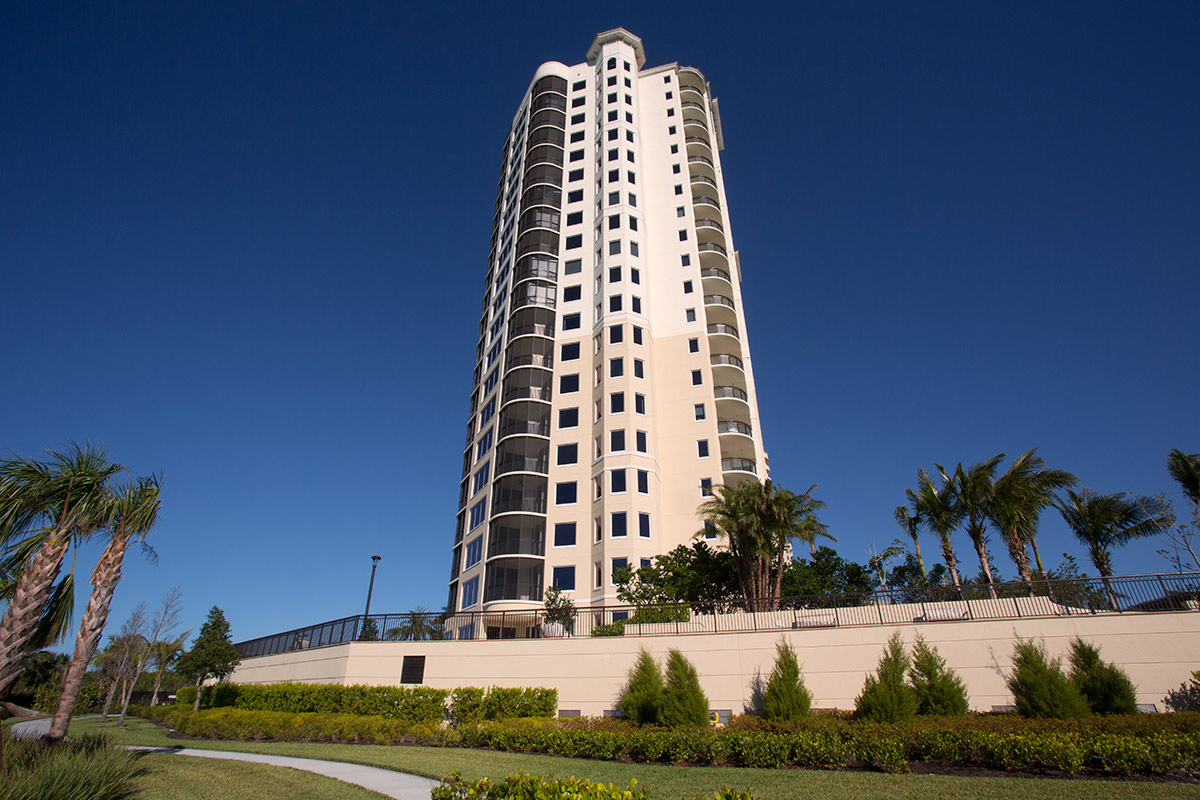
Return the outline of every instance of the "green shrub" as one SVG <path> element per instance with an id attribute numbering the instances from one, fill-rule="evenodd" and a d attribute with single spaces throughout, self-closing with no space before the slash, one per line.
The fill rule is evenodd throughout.
<path id="1" fill-rule="evenodd" d="M 795 651 L 788 642 L 781 639 L 777 644 L 777 655 L 763 694 L 762 705 L 762 716 L 769 720 L 791 720 L 804 718 L 810 714 L 812 699 L 811 694 L 805 686 Z"/>
<path id="2" fill-rule="evenodd" d="M 74 713 L 89 713 L 98 711 L 102 708 L 103 699 L 99 684 L 94 680 L 85 679 L 81 686 L 75 707 Z M 57 709 L 60 690 L 58 683 L 43 683 L 36 688 L 33 709 L 53 714 Z"/>
<path id="3" fill-rule="evenodd" d="M 1089 710 L 1087 703 L 1076 687 L 1061 670 L 1061 659 L 1049 659 L 1044 646 L 1033 641 L 1018 638 L 1014 646 L 1013 672 L 1006 680 L 1007 686 L 1013 693 L 1018 712 L 1024 717 L 1031 718 L 1047 717 L 1051 718 L 1068 719 L 1088 716 Z"/>
<path id="4" fill-rule="evenodd" d="M 637 608 L 625 622 L 627 624 L 642 624 L 663 623 L 686 622 L 690 620 L 690 608 L 686 605 L 665 605 L 663 606 L 645 606 Z"/>
<path id="5" fill-rule="evenodd" d="M 628 678 L 617 703 L 617 707 L 623 717 L 638 725 L 655 725 L 661 723 L 664 691 L 663 677 L 653 657 L 643 648 L 628 673 Z"/>
<path id="6" fill-rule="evenodd" d="M 948 668 L 944 659 L 933 646 L 928 645 L 919 634 L 914 645 L 908 680 L 916 701 L 916 713 L 920 715 L 946 716 L 967 714 L 969 704 L 965 687 L 956 673 Z"/>
<path id="7" fill-rule="evenodd" d="M 521 716 L 522 694 L 522 688 L 493 687 L 488 690 L 483 700 L 483 712 L 486 719 L 493 720 L 500 720 L 516 718 Z"/>
<path id="8" fill-rule="evenodd" d="M 450 716 L 452 724 L 457 727 L 462 725 L 475 724 L 483 720 L 483 707 L 484 689 L 475 687 L 459 687 L 450 692 Z"/>
<path id="9" fill-rule="evenodd" d="M 494 782 L 486 778 L 473 782 L 464 781 L 459 772 L 455 771 L 442 782 L 431 790 L 431 800 L 557 800 L 569 798 L 573 800 L 646 800 L 648 795 L 645 789 L 637 785 L 636 778 L 624 789 L 572 777 L 557 779 L 553 776 L 529 775 L 520 772 L 508 775 L 504 780 Z"/>
<path id="10" fill-rule="evenodd" d="M 1112 662 L 1103 662 L 1097 647 L 1077 637 L 1071 641 L 1069 659 L 1071 671 L 1071 680 L 1093 713 L 1104 714 L 1137 714 L 1136 690 L 1127 674 Z"/>
<path id="11" fill-rule="evenodd" d="M 1189 682 L 1182 684 L 1178 689 L 1169 691 L 1163 702 L 1167 707 L 1176 712 L 1200 712 L 1200 671 L 1194 671 Z"/>
<path id="12" fill-rule="evenodd" d="M 610 624 L 602 624 L 593 626 L 590 634 L 594 637 L 601 637 L 622 636 L 624 633 L 625 621 L 621 620 Z"/>
<path id="13" fill-rule="evenodd" d="M 703 727 L 708 725 L 709 702 L 700 685 L 696 669 L 678 649 L 671 649 L 667 661 L 662 699 L 661 722 L 668 727 L 686 726 Z"/>
<path id="14" fill-rule="evenodd" d="M 0 800 L 121 800 L 135 795 L 133 780 L 142 773 L 137 763 L 139 756 L 132 752 L 114 747 L 111 739 L 101 735 L 86 735 L 47 747 L 39 739 L 14 738 L 5 730 L 0 732 L 4 757 L 3 766 L 0 770 Z"/>
<path id="15" fill-rule="evenodd" d="M 904 650 L 899 632 L 895 632 L 889 639 L 874 675 L 867 675 L 861 695 L 855 701 L 855 718 L 888 723 L 911 721 L 916 713 L 916 699 L 912 690 L 905 681 L 905 675 L 910 665 L 910 661 Z"/>

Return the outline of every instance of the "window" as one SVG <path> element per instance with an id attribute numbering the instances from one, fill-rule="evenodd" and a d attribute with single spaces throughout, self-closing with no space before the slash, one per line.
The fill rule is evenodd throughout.
<path id="1" fill-rule="evenodd" d="M 619 170 L 610 170 L 608 173 L 608 183 L 616 183 L 619 179 Z"/>
<path id="2" fill-rule="evenodd" d="M 623 413 L 625 410 L 625 400 L 623 392 L 619 392 L 610 394 L 610 413 L 615 414 Z"/>
<path id="3" fill-rule="evenodd" d="M 564 266 L 564 274 L 568 275 L 573 274 L 577 274 L 581 272 L 582 262 L 580 259 L 574 259 L 566 262 Z"/>
<path id="4" fill-rule="evenodd" d="M 561 466 L 566 465 L 570 465 L 578 463 L 578 444 L 563 444 L 557 446 L 557 465 Z"/>
<path id="5" fill-rule="evenodd" d="M 581 299 L 581 286 L 577 285 L 564 287 L 563 298 L 564 302 L 577 301 Z"/>
<path id="6" fill-rule="evenodd" d="M 571 107 L 576 108 L 584 106 L 586 102 L 586 97 L 582 96 L 572 98 Z"/>
<path id="7" fill-rule="evenodd" d="M 633 340 L 634 344 L 640 345 L 643 344 L 642 328 L 638 326 L 631 326 L 632 330 Z"/>
<path id="8" fill-rule="evenodd" d="M 625 87 L 630 88 L 631 88 L 631 82 L 630 78 L 627 77 L 623 79 Z M 626 69 L 628 72 L 629 67 L 627 63 L 626 65 Z"/>
<path id="9" fill-rule="evenodd" d="M 568 174 L 568 181 L 573 182 L 583 180 L 584 174 L 584 169 L 577 169 L 575 170 L 571 170 Z"/>
<path id="10" fill-rule="evenodd" d="M 683 281 L 683 290 L 685 294 L 689 294 L 693 292 L 693 281 Z"/>
<path id="11" fill-rule="evenodd" d="M 642 415 L 646 415 L 646 400 L 644 395 L 639 394 L 635 394 L 635 413 Z"/>
<path id="12" fill-rule="evenodd" d="M 564 344 L 561 348 L 561 360 L 566 361 L 577 360 L 580 356 L 580 343 L 576 342 L 577 343 Z"/>
<path id="13" fill-rule="evenodd" d="M 575 567 L 573 566 L 557 566 L 553 568 L 552 577 L 552 585 L 562 590 L 575 590 Z"/>
<path id="14" fill-rule="evenodd" d="M 676 133 L 676 126 L 672 125 L 673 126 L 669 126 L 668 131 L 669 135 L 675 135 Z"/>
<path id="15" fill-rule="evenodd" d="M 567 225 L 570 226 L 582 224 L 583 220 L 583 212 L 574 212 L 567 215 Z"/>
<path id="16" fill-rule="evenodd" d="M 477 604 L 478 600 L 479 577 L 475 576 L 463 584 L 462 595 L 462 608 L 467 609 Z"/>
<path id="17" fill-rule="evenodd" d="M 497 384 L 499 376 L 499 370 L 497 369 L 490 374 L 486 380 L 484 390 L 485 395 L 491 392 Z"/>
<path id="18" fill-rule="evenodd" d="M 681 165 L 677 163 L 672 165 L 672 174 L 680 174 L 681 170 Z"/>
<path id="19" fill-rule="evenodd" d="M 611 206 L 620 204 L 620 191 L 613 191 L 608 194 L 608 204 Z"/>
<path id="20" fill-rule="evenodd" d="M 627 122 L 631 124 L 633 123 L 633 117 L 632 113 L 628 112 L 626 112 L 625 117 Z"/>
<path id="21" fill-rule="evenodd" d="M 669 91 L 668 90 L 665 94 L 665 99 L 670 100 L 673 96 L 673 92 Z"/>
<path id="22" fill-rule="evenodd" d="M 482 560 L 483 540 L 483 536 L 479 536 L 468 543 L 466 550 L 466 561 L 463 569 L 469 569 Z"/>
<path id="23" fill-rule="evenodd" d="M 675 109 L 672 107 L 670 107 L 666 109 L 666 116 L 669 118 L 674 116 L 675 114 Z"/>
<path id="24" fill-rule="evenodd" d="M 682 185 L 674 185 L 674 195 L 683 195 L 683 189 Z"/>
<path id="25" fill-rule="evenodd" d="M 620 452 L 625 450 L 625 431 L 621 429 L 619 430 L 614 430 L 610 432 L 610 452 Z"/>
<path id="26" fill-rule="evenodd" d="M 485 497 L 473 506 L 470 511 L 470 522 L 468 530 L 472 530 L 477 527 L 485 521 L 487 514 L 487 498 Z"/>
<path id="27" fill-rule="evenodd" d="M 600 589 L 602 586 L 602 580 L 603 576 L 602 569 L 602 562 L 594 562 L 595 576 L 595 588 Z M 598 537 L 597 541 L 599 541 Z"/>
<path id="28" fill-rule="evenodd" d="M 607 78 L 606 86 L 617 86 L 617 76 L 613 75 Z"/>
<path id="29" fill-rule="evenodd" d="M 602 475 L 598 475 L 593 477 L 594 489 L 594 499 L 599 500 L 603 498 L 603 484 Z"/>
<path id="30" fill-rule="evenodd" d="M 615 325 L 609 327 L 609 344 L 617 344 L 623 341 L 623 325 Z"/>
<path id="31" fill-rule="evenodd" d="M 694 404 L 694 418 L 698 421 L 706 419 L 705 409 L 705 405 L 701 403 L 702 404 Z"/>
<path id="32" fill-rule="evenodd" d="M 573 314 L 568 314 L 563 316 L 563 330 L 570 330 L 579 329 L 581 326 L 581 316 L 578 312 Z"/>
<path id="33" fill-rule="evenodd" d="M 614 148 L 607 151 L 607 160 L 612 161 L 617 160 L 619 153 L 618 149 Z"/>
<path id="34" fill-rule="evenodd" d="M 630 214 L 629 221 L 629 225 L 630 229 L 634 231 L 638 230 L 638 221 L 636 217 Z"/>
<path id="35" fill-rule="evenodd" d="M 623 66 L 625 71 L 630 71 L 631 67 L 629 62 L 623 62 Z"/>
<path id="36" fill-rule="evenodd" d="M 643 453 L 648 452 L 647 437 L 647 433 L 643 431 L 636 431 L 636 448 L 638 452 Z"/>
<path id="37" fill-rule="evenodd" d="M 673 144 L 671 145 L 670 146 L 670 153 L 673 154 L 678 154 L 679 151 L 678 144 Z"/>
<path id="38" fill-rule="evenodd" d="M 567 236 L 565 242 L 565 249 L 570 250 L 582 247 L 582 235 Z"/>
<path id="39" fill-rule="evenodd" d="M 664 76 L 664 83 L 669 84 L 670 82 L 670 77 L 671 76 L 668 75 Z"/>
<path id="40" fill-rule="evenodd" d="M 679 241 L 688 241 L 688 234 L 686 230 L 678 230 Z"/>
<path id="41" fill-rule="evenodd" d="M 635 268 L 631 268 L 630 273 L 632 283 L 640 285 L 640 270 Z"/>
<path id="42" fill-rule="evenodd" d="M 609 283 L 616 283 L 621 281 L 621 267 L 619 266 L 609 268 Z"/>
<path id="43" fill-rule="evenodd" d="M 688 349 L 689 353 L 699 353 L 699 342 L 698 338 L 689 338 L 688 341 Z"/>
<path id="44" fill-rule="evenodd" d="M 577 81 L 572 84 L 572 91 L 578 91 L 583 90 L 586 86 L 586 81 Z"/>
<path id="45" fill-rule="evenodd" d="M 618 130 L 614 128 L 607 131 L 607 138 L 609 141 L 613 141 L 617 140 L 618 136 Z"/>
<path id="46" fill-rule="evenodd" d="M 579 124 L 583 123 L 585 119 L 585 115 L 583 113 L 580 113 L 572 115 L 571 120 L 571 124 Z"/>
<path id="47" fill-rule="evenodd" d="M 612 572 L 614 576 L 614 583 L 615 581 L 615 574 L 618 569 L 628 568 L 628 559 L 623 557 L 611 559 L 612 568 Z"/>
<path id="48" fill-rule="evenodd" d="M 570 142 L 573 143 L 581 142 L 584 140 L 585 134 L 584 130 L 580 130 L 572 133 L 570 137 Z"/>
<path id="49" fill-rule="evenodd" d="M 554 528 L 554 547 L 574 546 L 576 543 L 576 522 L 567 522 L 565 523 L 557 523 Z"/>
<path id="50" fill-rule="evenodd" d="M 473 486 L 473 494 L 479 492 L 487 484 L 490 473 L 490 462 L 489 462 L 475 474 Z"/>
<path id="51" fill-rule="evenodd" d="M 595 378 L 594 385 L 598 386 L 601 384 L 603 376 L 601 365 L 596 365 L 594 372 Z M 597 420 L 600 416 L 599 409 L 599 401 L 597 401 Z"/>
<path id="52" fill-rule="evenodd" d="M 639 314 L 642 312 L 641 303 L 641 298 L 636 296 L 631 296 L 631 309 L 633 313 Z M 637 243 L 633 243 L 634 245 Z"/>
<path id="53" fill-rule="evenodd" d="M 576 406 L 575 408 L 565 408 L 559 410 L 558 423 L 559 429 L 565 429 L 578 427 L 579 421 L 579 410 Z"/>
<path id="54" fill-rule="evenodd" d="M 606 99 L 606 103 L 617 103 L 617 93 L 608 93 Z"/>
<path id="55" fill-rule="evenodd" d="M 697 443 L 698 457 L 705 458 L 709 457 L 709 446 L 707 440 L 699 440 Z"/>
<path id="56" fill-rule="evenodd" d="M 637 206 L 637 195 L 633 193 L 628 193 L 628 202 L 630 206 L 635 207 Z"/>
<path id="57" fill-rule="evenodd" d="M 628 171 L 627 174 L 627 179 L 631 184 L 636 182 L 636 177 L 634 171 Z"/>
<path id="58" fill-rule="evenodd" d="M 712 478 L 703 478 L 700 483 L 701 487 L 701 492 L 703 497 L 709 497 L 713 496 L 712 487 Z"/>
<path id="59" fill-rule="evenodd" d="M 626 139 L 627 141 L 632 143 L 634 140 L 634 136 L 632 131 L 626 131 Z"/>
<path id="60" fill-rule="evenodd" d="M 610 241 L 608 251 L 609 255 L 619 255 L 621 252 L 621 240 L 616 240 L 614 241 Z"/>
<path id="61" fill-rule="evenodd" d="M 493 430 L 489 428 L 481 437 L 478 442 L 476 459 L 477 461 L 483 458 L 483 456 L 490 450 L 492 443 Z"/>
<path id="62" fill-rule="evenodd" d="M 649 494 L 648 483 L 648 472 L 643 470 L 638 470 L 637 475 L 637 491 L 641 494 Z"/>
<path id="63" fill-rule="evenodd" d="M 685 267 L 690 266 L 690 255 L 685 254 L 681 256 L 681 266 Z"/>
<path id="64" fill-rule="evenodd" d="M 562 505 L 573 504 L 577 502 L 577 486 L 576 482 L 561 482 L 556 484 L 555 499 L 556 505 Z"/>
<path id="65" fill-rule="evenodd" d="M 685 318 L 687 322 L 696 322 L 696 313 L 694 308 L 690 308 L 685 310 Z"/>
<path id="66" fill-rule="evenodd" d="M 685 216 L 685 207 L 676 207 L 677 217 L 681 218 Z"/>
<path id="67" fill-rule="evenodd" d="M 570 152 L 569 157 L 569 161 L 573 162 L 578 161 L 582 161 L 584 157 L 584 152 L 581 148 L 580 150 L 575 150 Z"/>
<path id="68" fill-rule="evenodd" d="M 622 469 L 618 469 L 611 472 L 611 491 L 614 493 L 622 493 L 626 492 L 626 470 Z"/>
<path id="69" fill-rule="evenodd" d="M 481 427 L 488 422 L 495 413 L 496 405 L 496 398 L 493 397 L 484 407 L 480 414 L 480 425 Z"/>
<path id="70" fill-rule="evenodd" d="M 621 218 L 619 214 L 615 214 L 608 217 L 608 229 L 611 230 L 620 229 L 620 222 Z"/>
<path id="71" fill-rule="evenodd" d="M 640 359 L 634 359 L 633 361 L 635 378 L 644 379 L 644 362 Z"/>
<path id="72" fill-rule="evenodd" d="M 713 540 L 717 538 L 717 530 L 715 524 L 710 521 L 705 521 L 703 526 L 705 538 L 708 540 Z"/>
<path id="73" fill-rule="evenodd" d="M 691 382 L 693 386 L 702 385 L 702 374 L 701 370 L 691 370 Z"/>
<path id="74" fill-rule="evenodd" d="M 650 515 L 647 513 L 639 513 L 639 536 L 642 538 L 650 538 Z"/>
<path id="75" fill-rule="evenodd" d="M 609 360 L 609 378 L 616 378 L 624 376 L 623 362 L 623 358 L 613 358 Z"/>
<path id="76" fill-rule="evenodd" d="M 627 161 L 633 163 L 631 162 L 635 162 L 635 156 L 633 150 L 627 150 Z"/>
<path id="77" fill-rule="evenodd" d="M 580 387 L 579 378 L 579 374 L 574 374 L 560 376 L 560 393 L 563 394 L 578 392 Z"/>
<path id="78" fill-rule="evenodd" d="M 626 512 L 613 512 L 611 515 L 611 521 L 610 534 L 611 538 L 619 538 L 627 536 L 627 516 Z M 614 559 L 614 572 L 617 567 L 616 563 L 617 559 Z"/>
<path id="79" fill-rule="evenodd" d="M 607 121 L 612 122 L 617 121 L 618 117 L 618 112 L 615 110 L 610 110 L 607 115 Z"/>

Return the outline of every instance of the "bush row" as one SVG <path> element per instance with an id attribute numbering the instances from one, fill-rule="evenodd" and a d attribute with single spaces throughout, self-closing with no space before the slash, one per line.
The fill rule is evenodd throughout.
<path id="1" fill-rule="evenodd" d="M 904 724 L 907 730 L 931 732 L 942 731 L 963 732 L 973 731 L 1006 734 L 1015 734 L 1064 732 L 1090 735 L 1109 734 L 1142 737 L 1159 733 L 1200 734 L 1200 712 L 1184 712 L 1169 714 L 1100 715 L 1074 719 L 1027 719 L 1013 713 L 957 715 L 951 716 L 919 716 Z M 840 733 L 864 723 L 853 720 L 851 712 L 838 711 L 790 721 L 773 721 L 750 715 L 734 716 L 726 729 L 789 734 L 814 731 Z"/>
<path id="2" fill-rule="evenodd" d="M 503 781 L 492 781 L 486 778 L 472 782 L 464 781 L 459 772 L 455 771 L 430 791 L 432 800 L 559 800 L 566 797 L 575 800 L 647 800 L 648 795 L 644 787 L 638 786 L 636 779 L 632 780 L 626 789 L 572 777 L 557 780 L 554 776 L 528 775 L 520 772 L 508 775 Z"/>
<path id="3" fill-rule="evenodd" d="M 557 709 L 557 690 L 540 688 L 513 688 L 493 687 L 489 690 L 467 687 L 450 691 L 425 687 L 409 687 L 297 683 L 290 682 L 268 685 L 226 683 L 204 689 L 201 707 L 207 709 L 232 707 L 243 710 L 297 713 L 347 714 L 382 717 L 401 721 L 407 724 L 439 723 L 446 717 L 448 697 L 450 718 L 457 724 L 471 724 L 483 721 L 527 717 L 552 717 Z M 195 687 L 185 687 L 177 693 L 179 705 L 191 706 L 195 699 Z"/>
<path id="4" fill-rule="evenodd" d="M 912 763 L 926 761 L 1018 771 L 1059 770 L 1071 774 L 1084 771 L 1115 775 L 1160 774 L 1173 770 L 1200 770 L 1200 739 L 1199 735 L 1161 731 L 1146 736 L 1050 730 L 1016 733 L 975 730 L 928 729 L 867 723 L 825 730 L 807 730 L 785 733 L 729 728 L 723 730 L 639 728 L 602 724 L 593 726 L 556 724 L 552 719 L 464 724 L 457 729 L 430 723 L 410 724 L 398 719 L 338 714 L 294 714 L 225 709 L 196 712 L 178 706 L 141 710 L 189 736 L 219 739 L 393 743 L 487 748 L 498 751 L 540 753 L 567 757 L 666 763 L 768 767 L 838 768 L 857 766 L 893 772 L 907 772 Z"/>

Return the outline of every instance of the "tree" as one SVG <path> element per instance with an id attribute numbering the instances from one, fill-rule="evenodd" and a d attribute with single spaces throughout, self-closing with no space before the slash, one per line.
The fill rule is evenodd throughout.
<path id="1" fill-rule="evenodd" d="M 915 513 L 910 513 L 908 508 L 904 504 L 895 508 L 894 517 L 898 525 L 910 538 L 914 546 L 914 553 L 916 561 L 919 565 L 922 577 L 927 577 L 927 572 L 920 548 L 919 533 L 920 517 Z"/>
<path id="2" fill-rule="evenodd" d="M 1113 663 L 1102 661 L 1097 647 L 1077 637 L 1071 640 L 1069 658 L 1071 680 L 1094 714 L 1133 714 L 1137 712 L 1136 689 L 1126 673 Z"/>
<path id="3" fill-rule="evenodd" d="M 1182 684 L 1175 690 L 1169 690 L 1167 695 L 1164 699 L 1164 703 L 1167 707 L 1176 712 L 1187 711 L 1200 711 L 1200 670 L 1192 672 L 1190 680 Z"/>
<path id="4" fill-rule="evenodd" d="M 133 610 L 116 637 L 112 638 L 108 653 L 104 654 L 104 671 L 111 679 L 101 713 L 102 721 L 106 720 L 119 686 L 132 684 L 131 673 L 139 653 L 148 643 L 145 636 L 145 603 L 139 603 Z"/>
<path id="5" fill-rule="evenodd" d="M 1036 456 L 1036 448 L 1017 456 L 1002 476 L 995 481 L 989 516 L 1000 532 L 1022 581 L 1031 585 L 1033 577 L 1027 548 L 1032 547 L 1039 572 L 1044 578 L 1046 571 L 1036 547 L 1037 526 L 1042 511 L 1055 505 L 1057 498 L 1054 492 L 1078 484 L 1078 479 L 1069 472 L 1047 468 L 1041 458 Z"/>
<path id="6" fill-rule="evenodd" d="M 651 565 L 617 570 L 614 574 L 618 597 L 624 603 L 638 606 L 686 602 L 698 608 L 716 609 L 728 606 L 740 593 L 731 553 L 726 550 L 714 550 L 706 542 L 698 541 L 689 546 L 681 545 L 665 554 L 654 557 Z"/>
<path id="7" fill-rule="evenodd" d="M 564 594 L 561 588 L 556 585 L 545 591 L 544 600 L 544 618 L 546 623 L 560 625 L 562 634 L 568 634 L 572 632 L 576 616 L 576 608 L 570 597 Z"/>
<path id="8" fill-rule="evenodd" d="M 185 644 L 191 631 L 187 631 L 175 638 L 156 641 L 151 644 L 152 654 L 157 666 L 152 692 L 151 707 L 158 705 L 158 694 L 168 670 L 176 663 L 183 652 Z"/>
<path id="9" fill-rule="evenodd" d="M 366 642 L 376 641 L 380 640 L 378 626 L 375 620 L 371 618 L 367 618 L 364 622 L 358 640 Z"/>
<path id="10" fill-rule="evenodd" d="M 993 575 L 987 550 L 987 524 L 994 497 L 994 475 L 999 463 L 1004 458 L 1004 454 L 998 454 L 989 460 L 964 468 L 961 462 L 957 465 L 953 479 L 956 484 L 965 524 L 965 529 L 975 548 L 980 565 L 981 573 L 987 584 L 992 598 L 996 597 Z"/>
<path id="11" fill-rule="evenodd" d="M 39 687 L 48 684 L 58 685 L 63 670 L 70 661 L 66 655 L 44 650 L 26 654 L 21 660 L 17 679 L 11 687 L 10 699 L 19 705 L 31 707 Z"/>
<path id="12" fill-rule="evenodd" d="M 1128 496 L 1123 493 L 1102 495 L 1087 488 L 1078 493 L 1067 488 L 1066 499 L 1060 502 L 1058 508 L 1064 520 L 1078 540 L 1087 546 L 1090 558 L 1100 574 L 1110 606 L 1114 610 L 1120 607 L 1110 580 L 1113 573 L 1111 549 L 1134 540 L 1162 533 L 1168 530 L 1173 521 L 1165 505 L 1159 499 L 1142 496 Z"/>
<path id="13" fill-rule="evenodd" d="M 686 726 L 693 727 L 704 727 L 708 724 L 709 702 L 700 685 L 697 670 L 679 650 L 671 649 L 668 656 L 662 700 L 662 723 L 670 727 Z"/>
<path id="14" fill-rule="evenodd" d="M 763 694 L 762 707 L 763 717 L 769 720 L 794 720 L 806 717 L 810 714 L 812 698 L 804 683 L 796 652 L 788 642 L 782 638 L 776 645 L 777 655 Z"/>
<path id="15" fill-rule="evenodd" d="M 62 561 L 71 542 L 88 537 L 104 525 L 108 504 L 107 481 L 123 467 L 108 461 L 107 454 L 102 448 L 72 444 L 59 451 L 50 451 L 45 463 L 23 458 L 0 461 L 0 544 L 10 545 L 26 538 L 35 549 L 23 569 L 0 623 L 0 697 L 15 679 L 20 658 L 31 648 L 48 602 L 51 598 Z"/>
<path id="16" fill-rule="evenodd" d="M 434 615 L 425 607 L 418 607 L 404 614 L 401 625 L 385 630 L 385 638 L 389 640 L 415 641 L 439 640 L 443 632 L 441 626 Z"/>
<path id="17" fill-rule="evenodd" d="M 1200 535 L 1200 454 L 1188 454 L 1174 448 L 1168 455 L 1167 464 L 1168 472 L 1179 485 L 1191 509 L 1189 522 L 1172 525 L 1164 532 L 1168 540 L 1169 549 L 1159 550 L 1159 554 L 1166 557 L 1179 572 L 1200 570 L 1200 555 L 1197 551 L 1197 540 Z"/>
<path id="18" fill-rule="evenodd" d="M 942 479 L 940 486 L 936 484 L 933 477 L 923 468 L 918 469 L 916 491 L 909 489 L 905 491 L 909 507 L 913 513 L 926 528 L 939 537 L 944 561 L 956 590 L 962 587 L 951 537 L 952 533 L 956 530 L 963 516 L 962 509 L 957 500 L 956 485 L 939 465 L 938 472 Z"/>
<path id="19" fill-rule="evenodd" d="M 870 592 L 873 588 L 871 573 L 867 567 L 841 557 L 831 548 L 821 546 L 811 560 L 792 561 L 786 567 L 782 584 L 783 596 L 806 596 Z"/>
<path id="20" fill-rule="evenodd" d="M 196 692 L 193 710 L 199 710 L 202 682 L 210 678 L 221 681 L 234 671 L 240 659 L 230 637 L 230 627 L 219 607 L 214 606 L 210 611 L 207 618 L 190 650 L 180 658 L 177 669 L 181 674 L 195 682 Z"/>
<path id="21" fill-rule="evenodd" d="M 1188 454 L 1178 449 L 1172 449 L 1168 455 L 1167 464 L 1168 471 L 1174 480 L 1178 483 L 1186 498 L 1194 505 L 1200 505 L 1200 454 Z"/>
<path id="22" fill-rule="evenodd" d="M 1050 659 L 1043 644 L 1018 638 L 1014 644 L 1013 671 L 1006 679 L 1006 683 L 1013 695 L 1019 713 L 1026 718 L 1047 718 L 1068 719 L 1084 717 L 1089 714 L 1088 705 L 1072 681 L 1063 673 L 1060 658 Z"/>
<path id="23" fill-rule="evenodd" d="M 855 701 L 855 717 L 877 722 L 894 723 L 911 721 L 916 713 L 917 703 L 912 688 L 904 681 L 910 665 L 910 660 L 904 650 L 902 639 L 898 630 L 889 639 L 874 675 L 867 675 L 862 691 Z"/>
<path id="24" fill-rule="evenodd" d="M 623 717 L 638 725 L 653 725 L 660 724 L 662 720 L 664 684 L 662 675 L 653 657 L 643 648 L 627 674 L 627 681 L 617 701 L 617 708 Z"/>
<path id="25" fill-rule="evenodd" d="M 917 715 L 938 716 L 963 715 L 967 713 L 969 705 L 965 686 L 955 672 L 947 667 L 945 659 L 938 653 L 937 649 L 926 642 L 919 634 L 915 640 L 908 676 L 909 685 L 916 700 L 916 711 Z"/>
<path id="26" fill-rule="evenodd" d="M 780 526 L 791 529 L 791 536 L 809 545 L 811 554 L 815 556 L 817 550 L 816 539 L 820 537 L 828 539 L 836 543 L 837 539 L 828 532 L 828 527 L 818 519 L 817 512 L 827 509 L 825 502 L 815 498 L 812 494 L 818 484 L 813 484 L 804 494 L 799 495 L 783 490 L 778 491 L 772 503 Z"/>
<path id="27" fill-rule="evenodd" d="M 163 636 L 173 633 L 178 624 L 178 618 L 181 611 L 181 593 L 178 587 L 173 587 L 164 597 L 158 609 L 151 618 L 144 646 L 140 648 L 128 688 L 123 697 L 122 707 L 119 724 L 123 726 L 132 694 L 139 678 L 143 673 L 153 653 L 154 644 Z"/>
<path id="28" fill-rule="evenodd" d="M 104 525 L 109 531 L 109 542 L 92 574 L 92 592 L 78 631 L 74 654 L 65 676 L 57 707 L 47 738 L 51 742 L 60 742 L 65 736 L 85 674 L 102 636 L 130 541 L 135 538 L 144 538 L 154 527 L 161 504 L 159 480 L 153 476 L 138 479 L 134 484 L 122 486 L 109 498 L 104 517 Z M 152 635 L 149 641 L 155 641 L 156 636 Z"/>

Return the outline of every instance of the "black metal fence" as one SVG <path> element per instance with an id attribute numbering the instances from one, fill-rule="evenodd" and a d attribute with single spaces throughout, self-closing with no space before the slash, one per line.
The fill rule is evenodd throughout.
<path id="1" fill-rule="evenodd" d="M 737 597 L 693 603 L 578 608 L 573 619 L 551 619 L 543 609 L 357 615 L 236 644 L 240 656 L 249 658 L 352 642 L 526 639 L 596 636 L 724 633 L 961 621 L 974 621 L 1173 611 L 1200 611 L 1200 572 L 1001 584 L 879 590 L 874 592 L 786 597 L 749 602 Z"/>

